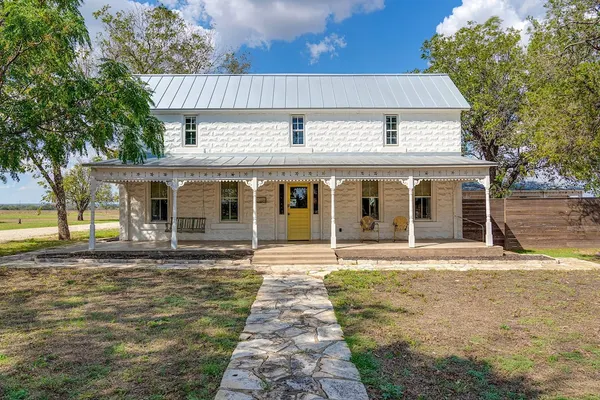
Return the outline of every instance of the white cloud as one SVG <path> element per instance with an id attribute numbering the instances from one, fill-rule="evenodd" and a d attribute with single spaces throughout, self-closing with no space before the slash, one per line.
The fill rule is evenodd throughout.
<path id="1" fill-rule="evenodd" d="M 214 25 L 217 32 L 219 41 L 226 46 L 236 48 L 242 44 L 246 44 L 253 47 L 268 46 L 272 40 L 281 40 L 290 41 L 306 33 L 320 33 L 324 32 L 329 22 L 338 23 L 358 13 L 368 13 L 384 8 L 384 0 L 186 0 L 180 8 L 185 18 L 193 20 L 201 20 Z"/>
<path id="2" fill-rule="evenodd" d="M 526 30 L 530 23 L 527 21 L 527 17 L 531 16 L 535 18 L 539 18 L 543 17 L 545 0 L 463 0 L 461 5 L 454 8 L 451 15 L 446 17 L 436 28 L 437 33 L 447 35 L 452 35 L 461 28 L 467 25 L 467 22 L 472 21 L 482 23 L 493 16 L 499 16 L 503 21 L 503 27 L 511 27 L 521 31 L 524 40 L 527 40 L 526 35 Z"/>
<path id="3" fill-rule="evenodd" d="M 320 42 L 316 43 L 306 43 L 308 49 L 310 53 L 310 64 L 314 64 L 318 62 L 322 54 L 330 53 L 331 58 L 338 55 L 337 50 L 343 48 L 345 48 L 347 44 L 344 37 L 341 37 L 334 33 L 324 38 Z"/>

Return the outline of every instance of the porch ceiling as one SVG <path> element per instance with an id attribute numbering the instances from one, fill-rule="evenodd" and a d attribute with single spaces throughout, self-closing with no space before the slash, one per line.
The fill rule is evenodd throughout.
<path id="1" fill-rule="evenodd" d="M 242 169 L 287 168 L 351 168 L 355 167 L 368 168 L 401 168 L 456 167 L 486 167 L 495 166 L 497 163 L 469 158 L 454 154 L 436 153 L 432 154 L 402 153 L 263 153 L 259 154 L 207 154 L 191 156 L 170 156 L 163 158 L 150 158 L 143 164 L 124 164 L 120 160 L 115 159 L 86 164 L 87 166 L 104 168 L 108 167 L 121 168 L 154 168 L 177 169 L 196 168 L 209 169 L 213 168 L 224 169 Z"/>

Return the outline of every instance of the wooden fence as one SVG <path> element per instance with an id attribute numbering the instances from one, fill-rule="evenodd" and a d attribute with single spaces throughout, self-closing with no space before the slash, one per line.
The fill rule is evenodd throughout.
<path id="1" fill-rule="evenodd" d="M 491 199 L 491 209 L 494 239 L 494 244 L 501 245 L 508 250 L 535 248 L 587 247 L 600 247 L 600 198 L 588 198 L 568 199 L 548 198 L 530 199 L 508 198 L 506 199 Z M 463 199 L 463 217 L 481 224 L 485 224 L 485 199 Z M 465 239 L 481 240 L 481 226 L 465 220 L 463 224 L 463 235 Z"/>

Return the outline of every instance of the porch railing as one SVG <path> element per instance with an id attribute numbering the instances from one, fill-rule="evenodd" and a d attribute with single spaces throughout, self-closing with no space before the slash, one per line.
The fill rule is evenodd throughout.
<path id="1" fill-rule="evenodd" d="M 472 223 L 479 226 L 482 230 L 482 241 L 485 242 L 485 225 L 478 222 L 461 216 L 455 215 L 454 217 L 459 219 L 462 221 L 466 221 L 470 223 Z"/>

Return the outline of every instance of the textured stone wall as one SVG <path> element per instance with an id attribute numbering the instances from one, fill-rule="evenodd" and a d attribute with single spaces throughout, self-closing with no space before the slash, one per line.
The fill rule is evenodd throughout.
<path id="1" fill-rule="evenodd" d="M 290 114 L 281 112 L 263 113 L 241 113 L 201 114 L 197 116 L 198 130 L 198 147 L 184 147 L 182 143 L 183 130 L 182 125 L 184 115 L 158 115 L 166 123 L 165 144 L 167 153 L 234 153 L 307 151 L 320 152 L 460 152 L 460 113 L 456 111 L 439 111 L 426 113 L 399 113 L 399 146 L 384 146 L 384 113 L 323 113 L 306 113 L 305 118 L 306 147 L 290 147 Z"/>
<path id="2" fill-rule="evenodd" d="M 241 195 L 241 220 L 237 223 L 220 223 L 219 188 L 218 183 L 186 183 L 178 192 L 178 216 L 183 217 L 207 217 L 206 233 L 178 233 L 179 240 L 250 240 L 252 229 L 252 190 L 244 184 L 240 183 Z M 415 235 L 417 239 L 434 238 L 453 238 L 455 234 L 454 212 L 459 207 L 455 203 L 460 186 L 453 182 L 434 182 L 434 221 L 415 221 Z M 336 207 L 337 239 L 342 240 L 355 240 L 360 238 L 360 182 L 345 182 L 336 189 Z M 131 207 L 131 240 L 169 240 L 170 233 L 164 233 L 165 223 L 150 223 L 148 216 L 147 183 L 129 184 Z M 395 216 L 408 216 L 408 189 L 399 182 L 380 182 L 380 191 L 382 195 L 380 231 L 381 239 L 390 239 L 394 236 L 392 222 Z M 276 182 L 268 182 L 258 190 L 258 197 L 266 197 L 267 203 L 258 203 L 258 228 L 260 240 L 276 240 L 276 224 L 279 220 L 277 234 L 278 240 L 285 240 L 285 216 L 278 216 Z M 331 205 L 331 193 L 327 185 L 321 185 L 321 196 L 320 215 L 312 215 L 312 238 L 317 241 L 321 236 L 325 241 L 330 237 Z M 121 196 L 121 225 L 127 224 L 125 201 L 125 196 Z M 404 232 L 397 236 L 402 239 L 406 239 L 408 235 Z M 319 229 L 321 218 L 323 226 L 322 235 Z M 126 240 L 122 233 L 121 240 Z"/>

